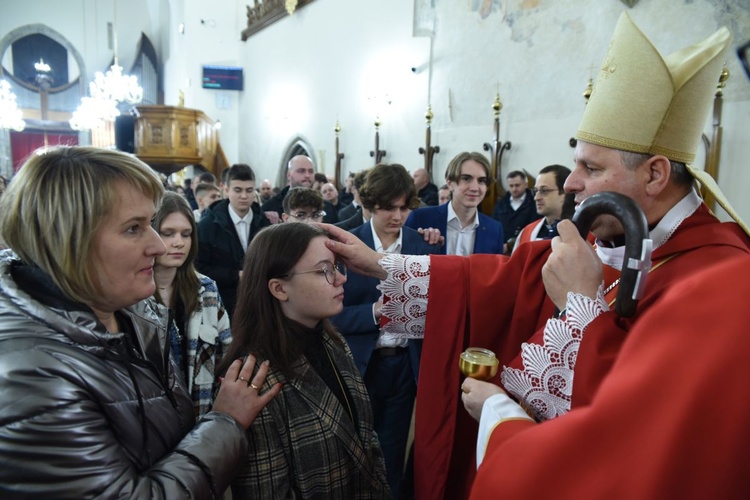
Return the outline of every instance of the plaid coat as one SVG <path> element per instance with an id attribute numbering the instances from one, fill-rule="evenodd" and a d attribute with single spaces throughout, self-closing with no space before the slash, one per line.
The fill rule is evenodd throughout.
<path id="1" fill-rule="evenodd" d="M 198 291 L 199 299 L 198 307 L 188 320 L 186 328 L 186 335 L 188 344 L 187 353 L 187 376 L 188 390 L 192 398 L 196 421 L 210 410 L 217 385 L 215 370 L 232 340 L 229 317 L 225 310 L 218 292 L 216 284 L 211 278 L 196 272 L 200 283 Z M 174 339 L 173 330 L 177 328 L 174 322 L 169 323 L 170 337 Z"/>
<path id="2" fill-rule="evenodd" d="M 373 429 L 373 417 L 367 391 L 345 343 L 338 345 L 325 335 L 324 343 L 351 395 L 359 421 L 358 433 L 342 405 L 307 361 L 303 358 L 294 366 L 301 375 L 291 380 L 271 368 L 261 393 L 279 382 L 284 384 L 282 390 L 257 417 L 248 431 L 249 448 L 246 463 L 232 484 L 232 495 L 235 500 L 252 499 L 314 498 L 325 499 L 382 499 L 391 498 L 387 483 L 384 463 L 376 434 Z"/>

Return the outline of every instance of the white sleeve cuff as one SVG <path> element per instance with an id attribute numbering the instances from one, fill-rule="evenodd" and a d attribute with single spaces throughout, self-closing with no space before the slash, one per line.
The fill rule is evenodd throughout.
<path id="1" fill-rule="evenodd" d="M 596 300 L 583 295 L 570 292 L 567 294 L 566 313 L 565 323 L 573 328 L 583 332 L 591 322 L 604 312 L 608 311 L 609 307 L 604 298 L 603 291 L 603 285 L 599 285 Z"/>
<path id="2" fill-rule="evenodd" d="M 505 393 L 500 393 L 492 396 L 486 400 L 483 406 L 479 426 L 477 442 L 476 456 L 477 468 L 481 465 L 485 454 L 489 439 L 496 426 L 506 420 L 515 420 L 519 419 L 528 420 L 533 422 L 533 420 L 522 408 Z"/>
<path id="3" fill-rule="evenodd" d="M 416 255 L 386 254 L 379 260 L 380 264 L 387 273 L 387 278 L 376 287 L 390 300 L 383 304 L 380 313 L 389 320 L 381 332 L 384 339 L 420 339 L 424 337 L 424 330 L 427 309 L 430 269 L 430 255 Z"/>

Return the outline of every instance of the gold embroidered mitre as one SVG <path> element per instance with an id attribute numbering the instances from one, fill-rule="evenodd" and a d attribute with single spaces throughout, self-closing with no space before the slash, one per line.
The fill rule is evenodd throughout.
<path id="1" fill-rule="evenodd" d="M 722 28 L 706 39 L 663 58 L 647 37 L 638 28 L 627 13 L 623 12 L 616 27 L 607 53 L 575 138 L 591 143 L 611 148 L 639 153 L 659 154 L 677 162 L 692 163 L 722 68 L 724 52 L 731 42 L 731 34 L 726 28 Z"/>

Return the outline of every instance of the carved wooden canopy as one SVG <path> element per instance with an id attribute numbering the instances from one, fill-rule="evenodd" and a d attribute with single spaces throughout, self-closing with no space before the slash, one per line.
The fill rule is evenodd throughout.
<path id="1" fill-rule="evenodd" d="M 242 41 L 246 41 L 250 36 L 275 22 L 276 21 L 293 13 L 298 9 L 312 2 L 314 0 L 254 0 L 254 6 L 247 5 L 247 27 L 242 31 L 241 35 Z"/>

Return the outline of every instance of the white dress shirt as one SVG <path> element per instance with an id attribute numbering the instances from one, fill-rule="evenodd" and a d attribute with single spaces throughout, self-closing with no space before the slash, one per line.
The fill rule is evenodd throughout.
<path id="1" fill-rule="evenodd" d="M 228 211 L 231 219 L 235 226 L 243 251 L 247 250 L 250 228 L 253 217 L 253 212 L 251 208 L 244 217 L 241 217 L 235 212 L 230 204 L 228 207 Z"/>
<path id="2" fill-rule="evenodd" d="M 461 222 L 452 206 L 452 202 L 448 202 L 447 226 L 445 238 L 446 240 L 446 254 L 467 256 L 472 255 L 476 237 L 476 230 L 479 224 L 478 210 L 475 214 L 473 221 L 465 227 L 462 227 Z"/>
<path id="3" fill-rule="evenodd" d="M 522 205 L 525 199 L 526 194 L 524 191 L 524 194 L 520 197 L 519 198 L 515 198 L 511 196 L 510 201 L 511 208 L 515 211 Z"/>

